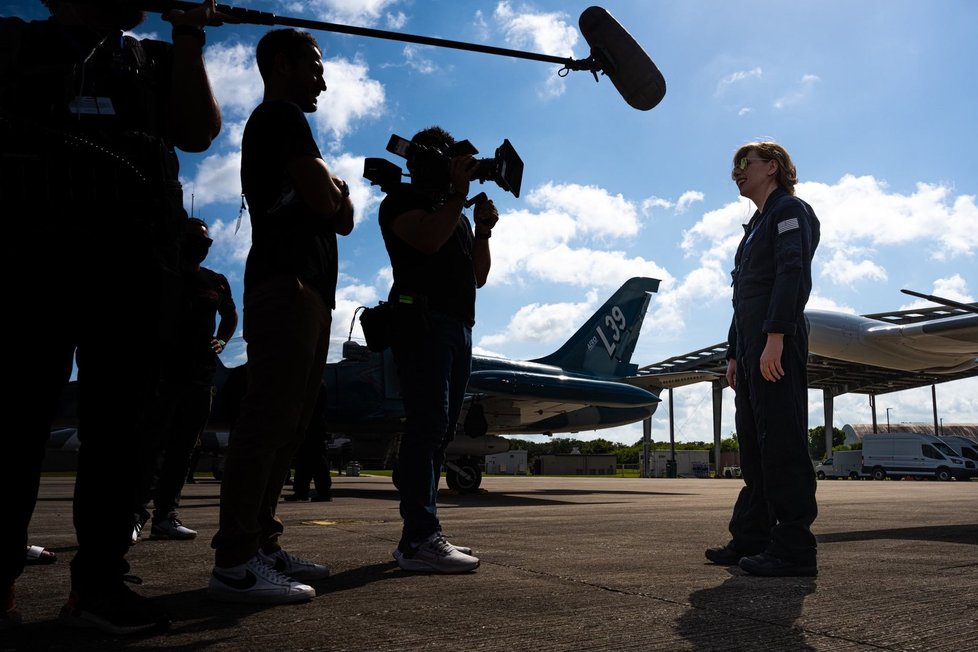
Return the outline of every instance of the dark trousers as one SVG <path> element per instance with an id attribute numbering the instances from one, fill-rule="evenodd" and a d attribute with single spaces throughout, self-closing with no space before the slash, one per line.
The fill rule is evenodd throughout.
<path id="1" fill-rule="evenodd" d="M 400 513 L 403 520 L 401 547 L 420 541 L 441 529 L 436 507 L 437 489 L 444 449 L 453 438 L 471 368 L 471 329 L 458 320 L 433 311 L 429 316 L 429 331 L 421 336 L 393 344 L 393 352 L 398 372 L 406 419 L 398 455 L 396 484 L 400 494 Z"/>
<path id="2" fill-rule="evenodd" d="M 744 486 L 737 499 L 729 526 L 732 537 L 729 546 L 746 553 L 768 552 L 780 558 L 803 563 L 813 562 L 816 554 L 816 542 L 810 528 L 817 515 L 815 475 L 808 452 L 807 409 L 807 337 L 786 337 L 782 359 L 785 376 L 776 382 L 767 381 L 760 375 L 759 360 L 766 335 L 739 342 L 737 363 L 736 424 Z"/>
<path id="3" fill-rule="evenodd" d="M 214 390 L 212 386 L 197 383 L 179 382 L 163 380 L 159 385 L 147 417 L 148 446 L 143 457 L 144 468 L 140 483 L 136 513 L 144 522 L 149 515 L 145 508 L 151 498 L 154 507 L 153 522 L 159 522 L 176 515 L 181 493 L 187 477 L 193 453 L 210 413 Z"/>
<path id="4" fill-rule="evenodd" d="M 314 433 L 304 439 L 297 452 L 295 460 L 295 474 L 293 478 L 293 493 L 304 498 L 309 496 L 311 482 L 315 482 L 317 495 L 321 497 L 329 497 L 332 483 L 329 466 L 325 453 L 325 445 L 320 433 Z"/>
<path id="5" fill-rule="evenodd" d="M 230 442 L 222 481 L 219 530 L 212 540 L 216 565 L 224 567 L 242 564 L 255 555 L 260 547 L 269 553 L 279 548 L 277 540 L 284 528 L 276 513 L 276 507 L 292 460 L 307 431 L 322 380 L 330 334 L 331 314 L 319 293 L 294 277 L 279 276 L 249 290 L 244 297 L 244 337 L 247 343 L 247 388 Z"/>
<path id="6" fill-rule="evenodd" d="M 128 233 L 121 238 L 116 231 L 98 234 L 82 234 L 10 242 L 19 249 L 4 258 L 3 285 L 8 305 L 3 338 L 8 357 L 5 371 L 14 381 L 3 397 L 3 411 L 9 422 L 22 424 L 14 431 L 8 430 L 0 463 L 0 493 L 3 497 L 3 534 L 0 538 L 0 586 L 12 584 L 23 570 L 28 528 L 37 496 L 41 465 L 59 397 L 72 371 L 72 355 L 77 355 L 79 454 L 72 514 L 79 548 L 71 564 L 72 587 L 76 589 L 101 588 L 128 572 L 127 553 L 132 529 L 132 508 L 139 472 L 132 455 L 138 449 L 146 406 L 158 379 L 157 352 L 163 347 L 164 316 L 170 312 L 167 297 L 175 297 L 180 279 L 158 262 L 152 247 Z M 32 263 L 11 270 L 8 264 L 26 256 Z"/>

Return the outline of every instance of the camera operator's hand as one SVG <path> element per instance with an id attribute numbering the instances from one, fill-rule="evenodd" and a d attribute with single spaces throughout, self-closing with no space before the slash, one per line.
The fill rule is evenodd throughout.
<path id="1" fill-rule="evenodd" d="M 166 12 L 160 17 L 175 26 L 185 25 L 197 28 L 202 28 L 206 26 L 220 26 L 226 23 L 236 23 L 241 22 L 232 15 L 226 14 L 217 10 L 216 0 L 205 0 L 201 5 L 187 11 L 175 9 Z"/>
<path id="2" fill-rule="evenodd" d="M 468 196 L 470 182 L 474 177 L 478 169 L 478 163 L 474 157 L 470 155 L 466 155 L 453 158 L 450 163 L 449 176 L 452 185 L 453 193 L 460 195 L 464 198 Z"/>
<path id="3" fill-rule="evenodd" d="M 473 215 L 475 226 L 475 232 L 476 236 L 488 237 L 499 218 L 498 212 L 492 200 L 488 200 L 476 204 Z"/>

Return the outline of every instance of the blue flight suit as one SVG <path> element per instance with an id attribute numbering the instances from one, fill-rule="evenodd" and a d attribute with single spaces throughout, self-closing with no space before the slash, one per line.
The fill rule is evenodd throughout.
<path id="1" fill-rule="evenodd" d="M 736 428 L 739 442 L 744 486 L 735 505 L 729 527 L 732 539 L 728 546 L 749 555 L 764 552 L 794 563 L 815 563 L 816 542 L 810 528 L 817 515 L 815 474 L 808 452 L 807 391 L 808 326 L 803 313 L 812 287 L 811 262 L 820 238 L 820 224 L 810 205 L 779 187 L 768 196 L 763 213 L 757 210 L 745 228 L 745 234 L 737 250 L 732 276 L 734 313 L 728 336 L 727 359 L 737 359 Z M 785 376 L 776 382 L 765 381 L 760 372 L 760 358 L 770 332 L 785 334 L 782 361 Z"/>

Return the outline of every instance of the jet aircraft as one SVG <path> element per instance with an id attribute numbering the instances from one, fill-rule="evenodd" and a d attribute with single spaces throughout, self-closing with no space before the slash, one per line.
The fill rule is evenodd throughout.
<path id="1" fill-rule="evenodd" d="M 547 434 L 597 430 L 640 421 L 653 415 L 660 398 L 655 393 L 625 381 L 639 370 L 631 360 L 652 294 L 658 289 L 659 280 L 638 277 L 627 280 L 556 352 L 534 360 L 517 360 L 475 355 L 457 435 L 446 451 L 447 481 L 451 488 L 474 492 L 481 482 L 480 457 L 509 450 L 509 442 L 502 434 Z M 343 345 L 343 360 L 327 365 L 323 375 L 328 394 L 326 420 L 333 437 L 352 440 L 352 459 L 388 459 L 403 428 L 404 415 L 392 352 L 375 353 L 351 338 Z M 244 366 L 220 369 L 216 382 L 219 388 L 208 430 L 225 430 L 243 389 L 232 378 L 242 378 Z"/>

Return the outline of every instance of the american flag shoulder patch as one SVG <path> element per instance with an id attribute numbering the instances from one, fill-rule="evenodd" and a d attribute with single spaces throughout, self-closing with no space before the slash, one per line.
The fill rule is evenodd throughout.
<path id="1" fill-rule="evenodd" d="M 783 221 L 778 223 L 777 227 L 779 236 L 789 231 L 794 230 L 800 228 L 798 217 L 794 217 Z"/>

